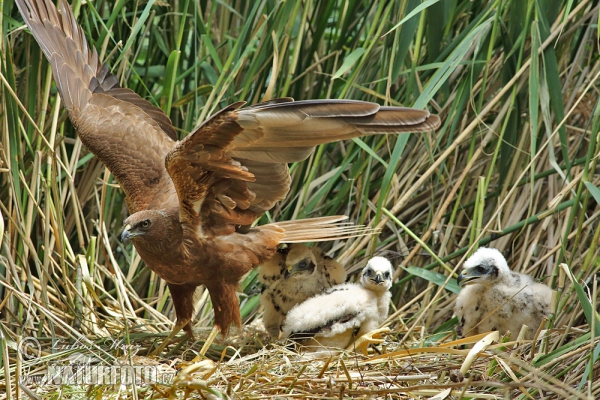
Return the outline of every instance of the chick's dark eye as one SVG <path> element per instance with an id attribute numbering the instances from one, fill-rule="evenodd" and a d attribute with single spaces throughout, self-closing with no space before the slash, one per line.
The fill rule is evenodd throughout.
<path id="1" fill-rule="evenodd" d="M 277 252 L 283 254 L 283 255 L 287 255 L 289 252 L 290 251 L 290 247 L 286 245 L 283 245 L 277 249 Z"/>
<path id="2" fill-rule="evenodd" d="M 370 268 L 369 268 L 365 271 L 365 275 L 369 276 L 373 275 L 373 270 Z"/>
<path id="3" fill-rule="evenodd" d="M 384 276 L 386 279 L 390 277 L 390 273 L 389 272 L 385 272 L 384 275 Z"/>
<path id="4" fill-rule="evenodd" d="M 301 269 L 306 269 L 307 267 L 307 261 L 305 260 L 303 260 L 298 263 L 298 268 Z"/>
<path id="5" fill-rule="evenodd" d="M 477 266 L 474 268 L 477 273 L 482 274 L 485 272 L 485 268 L 484 268 L 481 266 Z"/>
<path id="6" fill-rule="evenodd" d="M 143 222 L 141 224 L 143 228 L 147 228 L 150 227 L 151 223 L 150 220 L 146 219 L 148 220 L 141 221 Z"/>

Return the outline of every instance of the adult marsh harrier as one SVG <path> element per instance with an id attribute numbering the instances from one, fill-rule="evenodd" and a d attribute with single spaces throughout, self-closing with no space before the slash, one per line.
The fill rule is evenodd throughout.
<path id="1" fill-rule="evenodd" d="M 27 25 L 50 63 L 59 93 L 82 142 L 112 173 L 125 193 L 130 212 L 121 238 L 131 240 L 146 265 L 167 282 L 174 302 L 177 320 L 172 336 L 182 327 L 191 337 L 192 297 L 196 286 L 205 285 L 210 294 L 215 312 L 215 327 L 225 334 L 232 324 L 241 325 L 236 289 L 240 277 L 275 253 L 280 242 L 324 240 L 347 235 L 348 231 L 335 222 L 341 219 L 334 217 L 269 224 L 249 229 L 250 224 L 286 196 L 290 186 L 288 163 L 306 159 L 318 144 L 366 135 L 433 130 L 440 125 L 440 118 L 425 111 L 406 108 L 384 107 L 369 102 L 342 100 L 312 100 L 295 102 L 289 98 L 279 99 L 243 108 L 244 102 L 234 103 L 210 117 L 183 140 L 178 141 L 170 119 L 159 109 L 130 90 L 119 86 L 117 79 L 99 60 L 96 49 L 90 47 L 66 0 L 59 0 L 58 8 L 49 0 L 17 0 L 17 5 Z"/>

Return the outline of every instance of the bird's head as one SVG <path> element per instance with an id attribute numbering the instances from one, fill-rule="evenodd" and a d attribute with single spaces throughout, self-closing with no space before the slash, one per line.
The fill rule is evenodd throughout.
<path id="1" fill-rule="evenodd" d="M 463 269 L 457 279 L 457 283 L 461 286 L 478 283 L 487 285 L 492 284 L 502 278 L 505 274 L 510 273 L 507 263 L 501 252 L 493 248 L 479 248 L 464 264 Z"/>
<path id="2" fill-rule="evenodd" d="M 182 229 L 178 219 L 178 213 L 173 214 L 167 211 L 161 210 L 144 210 L 130 215 L 124 222 L 124 228 L 121 234 L 121 240 L 124 242 L 131 241 L 136 247 L 140 251 L 142 247 L 150 249 L 154 248 L 158 251 L 162 251 L 161 248 L 168 245 L 174 239 L 176 239 L 176 233 Z"/>
<path id="3" fill-rule="evenodd" d="M 285 267 L 284 276 L 286 280 L 297 275 L 311 275 L 314 273 L 317 263 L 317 261 L 313 253 L 310 248 L 302 244 L 297 244 L 295 243 L 288 246 L 285 261 Z"/>
<path id="4" fill-rule="evenodd" d="M 376 256 L 370 259 L 361 274 L 361 282 L 364 287 L 378 291 L 387 290 L 392 286 L 393 272 L 393 268 L 389 260 L 383 257 Z"/>

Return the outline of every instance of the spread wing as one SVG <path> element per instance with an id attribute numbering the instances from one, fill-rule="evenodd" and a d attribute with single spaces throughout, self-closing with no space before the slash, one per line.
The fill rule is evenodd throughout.
<path id="1" fill-rule="evenodd" d="M 16 0 L 19 10 L 35 39 L 39 44 L 50 63 L 59 93 L 84 145 L 111 171 L 125 192 L 132 213 L 144 209 L 153 201 L 161 200 L 156 197 L 172 191 L 172 183 L 164 166 L 164 158 L 173 147 L 177 138 L 170 120 L 161 110 L 128 89 L 120 88 L 116 77 L 109 73 L 107 66 L 100 66 L 96 49 L 90 49 L 82 30 L 65 0 L 59 0 L 60 13 L 51 0 Z M 168 196 L 163 200 L 168 202 Z"/>
<path id="2" fill-rule="evenodd" d="M 176 188 L 180 204 L 180 219 L 185 226 L 200 235 L 216 235 L 232 233 L 237 225 L 247 225 L 287 195 L 290 185 L 288 163 L 306 159 L 318 144 L 375 134 L 426 131 L 437 128 L 440 123 L 439 117 L 422 110 L 394 107 L 382 107 L 374 103 L 345 100 L 316 100 L 295 102 L 291 99 L 285 98 L 242 108 L 243 103 L 236 103 L 222 110 L 207 120 L 175 148 L 167 158 L 167 168 Z"/>
<path id="3" fill-rule="evenodd" d="M 166 166 L 176 188 L 180 207 L 180 221 L 185 229 L 190 229 L 200 236 L 232 233 L 235 229 L 235 225 L 249 225 L 257 215 L 248 209 L 256 197 L 249 189 L 247 183 L 255 180 L 255 176 L 231 156 L 227 151 L 234 137 L 244 131 L 237 122 L 236 109 L 242 106 L 243 101 L 231 105 L 215 114 L 175 147 L 166 159 Z"/>

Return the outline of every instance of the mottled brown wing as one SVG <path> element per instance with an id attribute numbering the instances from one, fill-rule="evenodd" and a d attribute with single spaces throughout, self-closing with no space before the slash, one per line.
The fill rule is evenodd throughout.
<path id="1" fill-rule="evenodd" d="M 20 12 L 33 35 L 50 63 L 59 93 L 84 145 L 101 160 L 113 174 L 125 192 L 132 213 L 147 208 L 151 202 L 177 203 L 171 181 L 164 166 L 165 157 L 175 144 L 176 134 L 168 117 L 159 109 L 130 90 L 119 87 L 116 77 L 108 72 L 108 68 L 101 66 L 95 49 L 90 49 L 82 30 L 65 0 L 59 0 L 59 10 L 50 0 L 16 0 Z"/>
<path id="2" fill-rule="evenodd" d="M 287 97 L 241 109 L 242 103 L 236 103 L 222 110 L 210 118 L 179 144 L 167 157 L 167 168 L 175 185 L 179 199 L 181 220 L 188 233 L 204 236 L 233 233 L 236 225 L 248 225 L 287 194 L 291 183 L 287 163 L 303 160 L 311 153 L 316 145 L 333 141 L 367 135 L 430 130 L 439 126 L 439 118 L 426 111 L 406 108 L 382 107 L 374 103 L 343 100 L 319 100 L 295 102 Z"/>
<path id="3" fill-rule="evenodd" d="M 227 150 L 236 135 L 241 133 L 242 129 L 237 122 L 237 114 L 235 110 L 243 105 L 243 101 L 233 104 L 213 115 L 171 151 L 166 158 L 166 166 L 176 188 L 180 207 L 180 220 L 187 234 L 196 235 L 200 237 L 230 234 L 235 230 L 235 225 L 246 225 L 252 223 L 257 215 L 249 209 L 255 195 L 247 188 L 247 183 L 255 180 L 254 175 L 245 167 L 231 157 Z"/>

